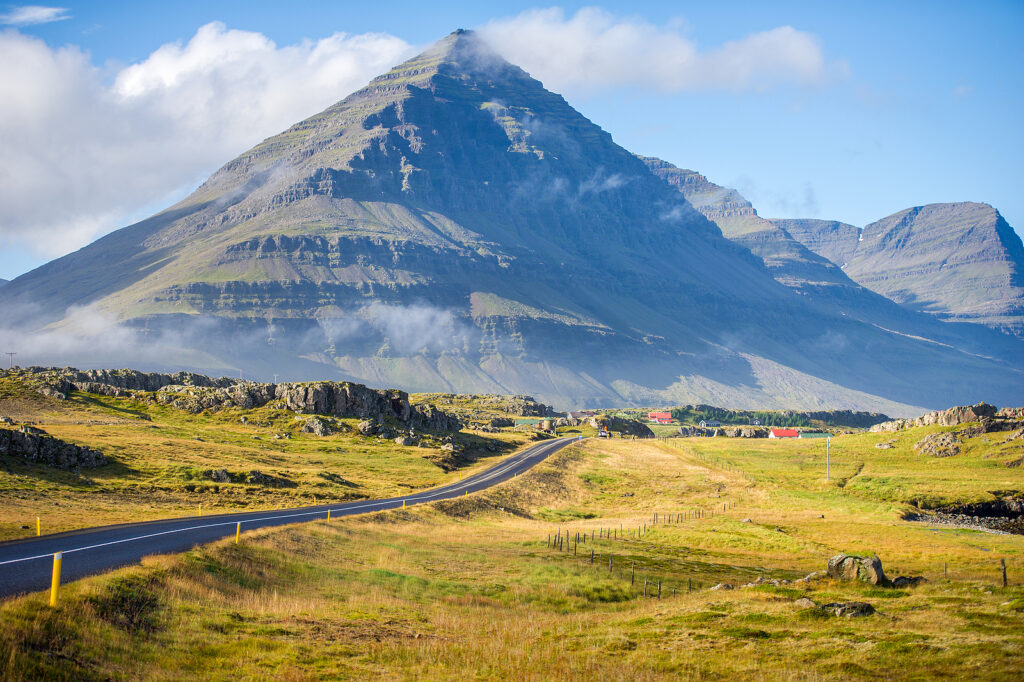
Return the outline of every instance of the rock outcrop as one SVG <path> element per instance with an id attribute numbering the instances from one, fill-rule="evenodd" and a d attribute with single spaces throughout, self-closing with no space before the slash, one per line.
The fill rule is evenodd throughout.
<path id="1" fill-rule="evenodd" d="M 930 434 L 916 443 L 913 450 L 918 454 L 934 457 L 950 457 L 959 454 L 961 447 L 961 439 L 954 433 L 945 432 L 941 433 Z"/>
<path id="2" fill-rule="evenodd" d="M 995 407 L 982 402 L 972 406 L 959 406 L 940 411 L 932 412 L 913 419 L 898 419 L 874 425 L 870 428 L 870 432 L 892 432 L 915 427 L 936 425 L 941 426 L 954 426 L 971 422 L 978 422 L 995 417 L 997 411 Z"/>
<path id="3" fill-rule="evenodd" d="M 0 455 L 12 456 L 33 463 L 41 464 L 67 470 L 74 470 L 80 468 L 95 468 L 108 464 L 107 458 L 99 451 L 69 443 L 49 435 L 40 429 L 24 426 L 18 429 L 0 428 Z"/>
<path id="4" fill-rule="evenodd" d="M 24 374 L 41 379 L 41 389 L 65 394 L 73 390 L 112 396 L 133 396 L 137 393 L 151 393 L 156 402 L 195 414 L 207 410 L 215 411 L 226 408 L 254 409 L 273 403 L 300 414 L 367 419 L 378 421 L 392 420 L 404 427 L 437 431 L 457 431 L 463 426 L 457 418 L 429 404 L 412 405 L 405 391 L 374 389 L 358 383 L 323 381 L 279 384 L 241 381 L 224 377 L 216 379 L 188 372 L 169 374 L 139 372 L 134 370 L 92 370 L 82 371 L 72 368 L 48 368 L 35 367 L 24 370 Z M 333 426 L 328 421 L 311 419 L 305 425 L 319 435 L 326 435 Z"/>
<path id="5" fill-rule="evenodd" d="M 403 426 L 434 431 L 452 431 L 461 429 L 461 423 L 454 417 L 429 405 L 411 405 L 407 393 L 397 390 L 372 389 L 360 384 L 322 381 L 301 383 L 273 384 L 249 382 L 233 385 L 226 388 L 210 388 L 191 386 L 165 386 L 156 393 L 157 402 L 194 413 L 231 407 L 250 409 L 273 403 L 300 414 L 313 414 L 381 421 L 394 420 Z"/>
<path id="6" fill-rule="evenodd" d="M 606 427 L 609 432 L 642 438 L 650 438 L 655 436 L 652 430 L 644 423 L 634 419 L 624 418 L 615 416 L 599 415 L 588 420 L 589 425 L 594 428 Z"/>

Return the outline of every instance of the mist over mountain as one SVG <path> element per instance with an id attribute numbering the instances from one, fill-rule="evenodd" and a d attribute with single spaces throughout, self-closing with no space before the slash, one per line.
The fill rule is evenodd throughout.
<path id="1" fill-rule="evenodd" d="M 753 211 L 743 197 L 635 156 L 527 73 L 496 56 L 472 32 L 458 31 L 331 107 L 258 145 L 222 167 L 192 194 L 167 210 L 23 275 L 4 287 L 4 342 L 39 364 L 110 365 L 110 356 L 146 367 L 236 371 L 268 379 L 342 378 L 417 391 L 529 393 L 558 407 L 706 403 L 738 408 L 852 408 L 901 415 L 964 401 L 1020 402 L 1024 396 L 1021 343 L 1002 334 L 971 336 L 912 312 L 858 286 L 837 266 Z"/>

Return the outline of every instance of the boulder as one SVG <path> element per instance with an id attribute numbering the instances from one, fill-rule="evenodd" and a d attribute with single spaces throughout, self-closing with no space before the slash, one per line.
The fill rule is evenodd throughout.
<path id="1" fill-rule="evenodd" d="M 231 478 L 228 472 L 224 468 L 219 470 L 208 470 L 203 473 L 204 477 L 215 482 L 222 483 L 227 483 L 231 482 Z"/>
<path id="2" fill-rule="evenodd" d="M 356 426 L 359 433 L 365 436 L 371 436 L 378 432 L 380 425 L 371 420 L 363 420 Z"/>
<path id="3" fill-rule="evenodd" d="M 335 425 L 331 422 L 319 416 L 314 416 L 305 420 L 301 428 L 301 431 L 323 437 L 330 435 L 336 432 Z"/>
<path id="4" fill-rule="evenodd" d="M 915 587 L 921 583 L 926 582 L 926 578 L 922 576 L 898 576 L 891 581 L 891 585 L 896 588 L 911 587 Z"/>
<path id="5" fill-rule="evenodd" d="M 280 488 L 289 487 L 295 487 L 296 484 L 282 477 L 277 477 L 265 474 L 258 470 L 252 470 L 247 474 L 246 482 L 252 485 L 258 485 L 268 487 Z"/>
<path id="6" fill-rule="evenodd" d="M 709 589 L 713 590 L 734 590 L 734 585 L 727 583 L 719 583 Z"/>
<path id="7" fill-rule="evenodd" d="M 816 608 L 818 605 L 812 600 L 806 597 L 802 597 L 804 598 L 797 599 L 794 603 L 795 606 L 802 609 L 807 609 Z"/>
<path id="8" fill-rule="evenodd" d="M 408 446 L 414 444 L 411 438 L 404 436 L 399 436 L 394 439 L 394 444 L 401 446 Z"/>
<path id="9" fill-rule="evenodd" d="M 825 604 L 818 607 L 822 611 L 838 617 L 861 617 L 871 615 L 876 612 L 871 604 L 864 602 L 851 601 L 853 602 L 837 602 Z"/>
<path id="10" fill-rule="evenodd" d="M 842 554 L 834 555 L 828 562 L 827 571 L 829 576 L 838 580 L 859 580 L 876 585 L 888 585 L 889 581 L 885 576 L 880 559 L 876 556 L 864 557 Z"/>

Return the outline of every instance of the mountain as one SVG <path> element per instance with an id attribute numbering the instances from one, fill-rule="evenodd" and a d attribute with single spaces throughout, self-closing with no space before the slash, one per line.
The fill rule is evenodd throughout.
<path id="1" fill-rule="evenodd" d="M 747 249 L 760 258 L 776 280 L 789 287 L 799 289 L 808 284 L 820 284 L 847 285 L 852 283 L 833 262 L 813 252 L 771 221 L 761 218 L 751 204 L 735 190 L 711 183 L 706 177 L 692 170 L 681 169 L 666 161 L 652 157 L 640 157 L 653 173 L 679 192 L 700 212 L 720 228 L 724 236 Z"/>
<path id="2" fill-rule="evenodd" d="M 2 286 L 6 284 L 10 280 L 8 280 L 1 278 L 0 279 L 0 286 Z"/>
<path id="3" fill-rule="evenodd" d="M 821 221 L 774 221 L 814 251 L 842 266 L 847 275 L 862 285 L 911 309 L 935 315 L 941 319 L 978 323 L 1024 336 L 1024 246 L 1020 238 L 995 208 L 987 204 L 963 202 L 920 206 L 904 210 L 859 229 L 840 223 Z"/>
<path id="4" fill-rule="evenodd" d="M 640 157 L 655 175 L 680 192 L 699 211 L 720 228 L 725 236 L 760 258 L 776 280 L 806 298 L 808 304 L 824 315 L 836 314 L 901 334 L 928 339 L 978 354 L 1012 356 L 1021 353 L 1019 343 L 1000 333 L 991 333 L 971 325 L 943 323 L 931 316 L 915 312 L 851 279 L 844 270 L 848 259 L 860 242 L 861 229 L 833 221 L 795 220 L 768 220 L 760 217 L 750 202 L 735 190 L 714 184 L 696 171 L 679 168 L 663 160 L 651 157 Z"/>
<path id="5" fill-rule="evenodd" d="M 61 353 L 62 361 L 99 365 L 105 349 L 142 366 L 161 368 L 170 364 L 206 370 L 235 369 L 267 378 L 339 378 L 418 391 L 532 394 L 557 407 L 705 403 L 741 408 L 855 408 L 902 416 L 953 401 L 1021 401 L 1021 353 L 976 350 L 871 324 L 815 302 L 775 280 L 763 260 L 729 239 L 679 192 L 540 82 L 491 52 L 472 32 L 458 31 L 336 104 L 265 141 L 222 167 L 191 195 L 168 209 L 20 277 L 5 287 L 3 316 Z M 792 245 L 815 271 L 841 282 L 842 272 L 794 241 Z M 78 339 L 91 329 L 87 343 L 59 343 L 62 334 Z M 84 346 L 86 361 L 68 356 Z"/>

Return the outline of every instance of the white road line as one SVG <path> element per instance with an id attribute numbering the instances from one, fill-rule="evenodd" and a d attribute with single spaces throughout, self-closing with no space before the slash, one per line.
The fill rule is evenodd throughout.
<path id="1" fill-rule="evenodd" d="M 422 502 L 437 496 L 455 492 L 492 479 L 503 474 L 534 457 L 547 453 L 555 444 L 563 441 L 556 441 L 553 443 L 536 446 L 536 450 L 530 449 L 493 469 L 449 487 L 444 487 L 430 494 L 420 493 L 404 498 L 399 497 L 373 501 L 369 503 L 329 509 L 333 512 L 341 511 L 346 512 L 358 509 L 384 506 L 402 501 Z M 62 550 L 63 555 L 172 534 L 226 526 L 234 526 L 239 523 L 252 523 L 310 516 L 319 516 L 325 514 L 328 509 L 311 512 L 304 512 L 292 514 L 278 514 L 271 516 L 241 520 L 235 520 L 176 529 L 127 538 L 66 550 Z M 53 557 L 53 552 L 29 557 L 0 561 L 0 565 L 4 565 Z"/>

